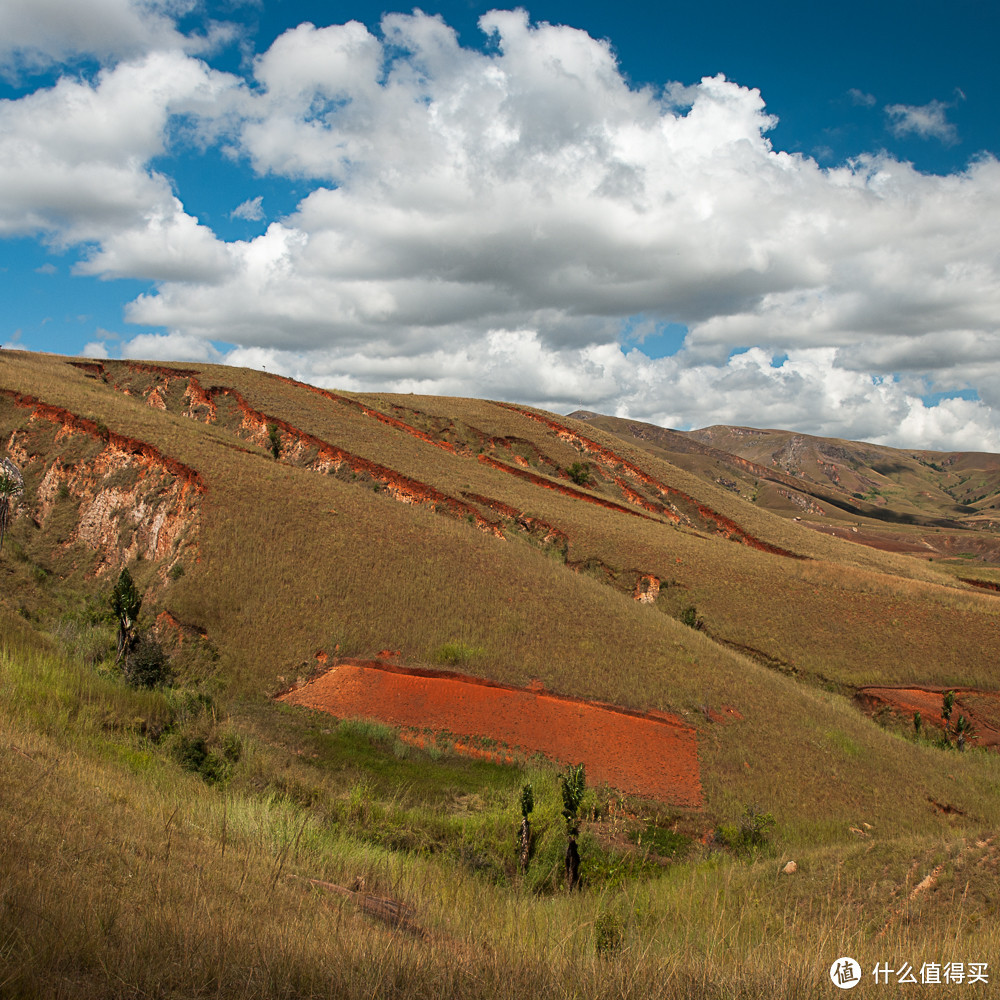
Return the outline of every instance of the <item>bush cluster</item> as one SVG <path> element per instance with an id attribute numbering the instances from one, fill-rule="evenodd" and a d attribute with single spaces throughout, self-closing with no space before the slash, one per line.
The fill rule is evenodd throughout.
<path id="1" fill-rule="evenodd" d="M 762 853 L 766 853 L 770 848 L 770 834 L 777 822 L 772 814 L 763 812 L 753 805 L 747 806 L 737 823 L 721 825 L 715 829 L 714 838 L 716 844 L 729 849 L 739 856 L 751 859 Z"/>

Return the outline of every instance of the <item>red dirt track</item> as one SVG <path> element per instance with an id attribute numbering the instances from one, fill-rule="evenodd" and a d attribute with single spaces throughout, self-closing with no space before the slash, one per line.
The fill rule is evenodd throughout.
<path id="1" fill-rule="evenodd" d="M 517 688 L 454 673 L 405 668 L 379 661 L 344 660 L 312 681 L 279 696 L 280 700 L 344 717 L 370 717 L 396 726 L 427 728 L 469 737 L 488 737 L 531 754 L 538 752 L 561 763 L 584 763 L 589 780 L 686 808 L 700 808 L 702 800 L 695 730 L 676 717 L 659 712 L 639 713 L 605 704 L 557 696 L 544 691 Z"/>

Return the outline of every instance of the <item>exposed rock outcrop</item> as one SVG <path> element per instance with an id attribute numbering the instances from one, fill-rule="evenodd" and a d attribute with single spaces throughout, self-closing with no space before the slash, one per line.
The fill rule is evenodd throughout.
<path id="1" fill-rule="evenodd" d="M 201 495 L 206 491 L 199 473 L 163 452 L 154 445 L 115 433 L 97 422 L 23 394 L 0 389 L 3 396 L 31 413 L 27 422 L 9 434 L 5 448 L 39 484 L 26 500 L 33 520 L 43 529 L 59 504 L 72 504 L 76 506 L 75 525 L 60 541 L 65 546 L 80 543 L 95 554 L 94 572 L 118 567 L 136 557 L 158 561 L 164 574 L 185 551 L 196 548 Z M 57 428 L 51 447 L 43 445 L 42 438 L 53 423 Z"/>

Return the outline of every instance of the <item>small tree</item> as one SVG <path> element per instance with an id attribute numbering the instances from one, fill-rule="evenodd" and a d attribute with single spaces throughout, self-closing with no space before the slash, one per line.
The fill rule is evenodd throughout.
<path id="1" fill-rule="evenodd" d="M 943 726 L 943 734 L 941 738 L 941 746 L 950 746 L 951 740 L 951 736 L 950 732 L 951 728 L 950 722 L 955 699 L 955 695 L 954 691 L 946 691 L 942 698 L 941 718 Z"/>
<path id="2" fill-rule="evenodd" d="M 275 460 L 279 459 L 281 452 L 281 440 L 278 426 L 273 423 L 267 425 L 269 445 L 272 454 Z"/>
<path id="3" fill-rule="evenodd" d="M 941 715 L 946 731 L 949 725 L 955 699 L 955 691 L 948 691 L 943 695 Z"/>
<path id="4" fill-rule="evenodd" d="M 972 738 L 971 726 L 967 719 L 964 715 L 959 715 L 955 725 L 956 743 L 958 751 L 964 751 L 966 740 Z"/>
<path id="5" fill-rule="evenodd" d="M 921 732 L 922 720 L 921 711 L 915 711 L 913 715 L 913 723 L 915 734 L 918 738 Z"/>
<path id="6" fill-rule="evenodd" d="M 573 462 L 566 470 L 569 477 L 577 486 L 586 486 L 590 478 L 590 467 L 589 463 L 583 462 Z"/>
<path id="7" fill-rule="evenodd" d="M 23 492 L 23 478 L 19 469 L 9 458 L 5 458 L 0 467 L 0 550 L 2 550 L 3 541 L 8 527 L 11 515 L 18 498 Z"/>
<path id="8" fill-rule="evenodd" d="M 569 890 L 580 887 L 580 859 L 577 842 L 580 829 L 579 808 L 586 790 L 584 763 L 569 767 L 566 772 L 560 776 L 562 795 L 564 806 L 562 814 L 565 820 L 568 841 L 565 857 L 565 871 Z"/>
<path id="9" fill-rule="evenodd" d="M 522 872 L 526 872 L 529 864 L 531 849 L 531 828 L 529 816 L 533 809 L 533 789 L 530 781 L 522 787 L 521 799 L 522 822 L 519 835 L 519 861 Z"/>
<path id="10" fill-rule="evenodd" d="M 120 662 L 132 649 L 136 641 L 136 628 L 142 603 L 142 599 L 126 567 L 121 572 L 111 596 L 111 609 L 119 623 L 116 663 Z"/>

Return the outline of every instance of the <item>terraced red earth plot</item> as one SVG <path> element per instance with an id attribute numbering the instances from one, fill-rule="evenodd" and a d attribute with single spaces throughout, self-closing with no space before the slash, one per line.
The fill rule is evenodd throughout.
<path id="1" fill-rule="evenodd" d="M 488 737 L 531 754 L 538 753 L 562 763 L 584 762 L 589 781 L 687 808 L 700 808 L 702 800 L 695 730 L 675 716 L 657 712 L 639 713 L 600 703 L 562 697 L 535 688 L 521 689 L 455 673 L 406 668 L 378 661 L 343 660 L 307 684 L 279 696 L 280 700 L 345 717 L 371 718 L 397 726 L 428 728 L 467 737 Z"/>

